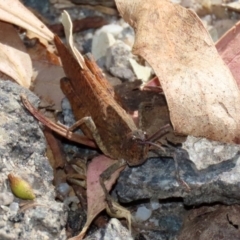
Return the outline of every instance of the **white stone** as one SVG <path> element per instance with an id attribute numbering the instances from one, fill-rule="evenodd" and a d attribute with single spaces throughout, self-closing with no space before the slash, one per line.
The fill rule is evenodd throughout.
<path id="1" fill-rule="evenodd" d="M 151 68 L 146 66 L 143 66 L 137 63 L 136 60 L 132 59 L 129 59 L 129 61 L 131 65 L 134 72 L 138 79 L 142 80 L 144 82 L 148 81 L 150 79 L 151 73 Z"/>
<path id="2" fill-rule="evenodd" d="M 16 212 L 17 213 L 19 209 L 19 204 L 16 202 L 12 202 L 9 207 L 9 208 L 12 212 Z"/>
<path id="3" fill-rule="evenodd" d="M 122 32 L 123 31 L 123 27 L 115 24 L 108 24 L 110 25 L 106 25 L 101 28 L 97 31 L 97 35 L 98 34 L 101 32 L 110 33 L 114 36 L 116 36 Z"/>
<path id="4" fill-rule="evenodd" d="M 151 199 L 150 203 L 151 205 L 151 209 L 153 210 L 157 210 L 160 206 L 158 199 Z"/>
<path id="5" fill-rule="evenodd" d="M 95 59 L 96 60 L 100 59 L 100 58 L 105 56 L 106 54 L 107 49 L 115 43 L 115 39 L 111 33 L 101 32 L 99 33 L 101 34 L 97 34 L 93 37 L 92 46 L 92 53 Z"/>
<path id="6" fill-rule="evenodd" d="M 136 213 L 135 216 L 136 220 L 141 222 L 144 221 L 145 221 L 151 217 L 152 212 L 153 211 L 149 209 L 144 206 L 142 206 L 138 208 Z"/>

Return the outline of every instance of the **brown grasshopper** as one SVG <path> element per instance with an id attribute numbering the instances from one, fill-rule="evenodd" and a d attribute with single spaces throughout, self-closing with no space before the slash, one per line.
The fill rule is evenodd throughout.
<path id="1" fill-rule="evenodd" d="M 116 170 L 125 165 L 134 166 L 142 164 L 147 158 L 151 145 L 160 149 L 157 155 L 168 157 L 173 157 L 175 161 L 176 173 L 177 180 L 189 191 L 188 185 L 179 177 L 178 167 L 174 152 L 170 149 L 164 149 L 153 143 L 163 135 L 168 132 L 170 126 L 167 125 L 160 129 L 160 131 L 150 137 L 147 136 L 145 132 L 137 128 L 133 120 L 120 105 L 112 87 L 104 77 L 102 73 L 90 55 L 84 57 L 80 64 L 56 35 L 54 41 L 58 51 L 67 78 L 63 78 L 60 82 L 62 90 L 70 102 L 74 114 L 77 121 L 73 126 L 68 129 L 61 125 L 52 123 L 48 120 L 42 117 L 29 103 L 26 98 L 22 97 L 23 103 L 42 123 L 63 136 L 67 137 L 71 140 L 93 147 L 96 146 L 107 156 L 118 161 L 100 175 L 100 183 L 105 194 L 106 201 L 109 205 L 109 209 L 113 214 L 117 212 L 116 204 L 111 198 L 106 188 L 104 183 Z M 78 135 L 71 132 L 79 125 L 87 138 Z"/>
<path id="2" fill-rule="evenodd" d="M 70 102 L 74 114 L 77 121 L 73 126 L 68 129 L 62 125 L 52 123 L 41 115 L 38 111 L 33 108 L 26 98 L 22 96 L 22 100 L 27 109 L 46 126 L 63 136 L 67 136 L 70 140 L 93 147 L 95 142 L 97 146 L 105 155 L 117 160 L 116 163 L 104 172 L 101 177 L 100 182 L 107 198 L 110 198 L 105 187 L 104 182 L 111 174 L 119 168 L 125 165 L 134 166 L 142 164 L 147 158 L 148 153 L 151 142 L 157 139 L 168 132 L 169 125 L 165 126 L 156 134 L 148 138 L 145 132 L 137 128 L 133 120 L 120 105 L 118 98 L 115 94 L 112 87 L 105 78 L 93 59 L 90 54 L 85 56 L 80 63 L 75 58 L 62 42 L 59 37 L 55 36 L 54 41 L 58 51 L 67 78 L 63 78 L 60 82 L 62 90 Z M 80 125 L 82 130 L 88 139 L 71 132 Z M 170 154 L 164 151 L 161 153 L 165 156 Z"/>
<path id="3" fill-rule="evenodd" d="M 133 120 L 119 104 L 112 87 L 104 77 L 95 62 L 90 55 L 86 55 L 80 64 L 61 41 L 56 35 L 54 41 L 58 51 L 67 78 L 61 79 L 61 89 L 70 102 L 77 122 L 73 126 L 69 128 L 70 132 L 81 124 L 81 128 L 85 135 L 94 140 L 96 144 L 105 155 L 117 160 L 116 164 L 102 174 L 101 184 L 107 197 L 107 191 L 104 185 L 104 181 L 113 172 L 120 167 L 126 164 L 130 166 L 134 166 L 142 164 L 147 158 L 151 138 L 155 139 L 156 135 L 148 139 L 145 132 L 137 128 Z M 165 134 L 168 130 L 168 126 L 165 126 L 158 135 Z"/>

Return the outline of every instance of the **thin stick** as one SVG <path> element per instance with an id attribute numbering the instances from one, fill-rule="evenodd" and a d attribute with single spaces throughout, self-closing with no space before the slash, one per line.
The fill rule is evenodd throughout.
<path id="1" fill-rule="evenodd" d="M 155 133 L 146 140 L 146 141 L 150 142 L 154 142 L 158 140 L 159 139 L 160 139 L 170 131 L 170 124 L 166 124 L 166 125 L 162 127 Z"/>
<path id="2" fill-rule="evenodd" d="M 28 100 L 25 95 L 21 95 L 21 98 L 22 102 L 24 105 L 32 115 L 44 125 L 53 131 L 62 136 L 68 139 L 68 140 L 76 142 L 93 148 L 97 148 L 96 143 L 91 140 L 85 136 L 81 136 L 77 134 L 70 132 L 67 127 L 61 124 L 55 123 L 51 121 L 48 119 L 35 108 L 33 106 Z"/>

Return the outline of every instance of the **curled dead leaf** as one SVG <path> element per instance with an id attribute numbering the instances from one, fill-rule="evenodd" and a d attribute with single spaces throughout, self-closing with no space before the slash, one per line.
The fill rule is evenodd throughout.
<path id="1" fill-rule="evenodd" d="M 159 1 L 157 0 L 148 1 L 140 0 L 127 1 L 123 0 L 115 0 L 120 13 L 123 17 L 134 29 L 136 33 L 136 37 L 132 52 L 141 56 L 149 63 L 154 70 L 160 81 L 165 94 L 169 109 L 171 121 L 175 131 L 181 134 L 208 138 L 214 140 L 226 142 L 240 142 L 240 123 L 239 119 L 240 113 L 240 94 L 236 83 L 231 73 L 219 55 L 209 34 L 196 14 L 192 11 L 166 0 Z"/>
<path id="2" fill-rule="evenodd" d="M 9 76 L 13 79 L 19 84 L 29 89 L 31 83 L 32 71 L 32 63 L 30 58 L 23 43 L 18 34 L 16 30 L 11 24 L 0 22 L 0 71 Z"/>
<path id="3" fill-rule="evenodd" d="M 240 40 L 240 22 L 239 22 L 235 25 L 227 32 L 221 37 L 215 45 L 220 55 L 226 64 L 228 66 L 238 85 L 239 90 L 240 88 L 240 48 L 239 44 Z"/>
<path id="4" fill-rule="evenodd" d="M 239 227 L 240 221 L 239 212 L 240 214 L 240 209 L 239 205 L 223 206 L 225 205 L 215 205 L 211 207 L 209 206 L 205 206 L 198 208 L 190 210 L 186 216 L 181 230 L 176 239 L 182 240 L 189 239 L 239 239 L 240 237 Z"/>
<path id="5" fill-rule="evenodd" d="M 116 160 L 111 159 L 103 155 L 100 156 L 96 157 L 91 161 L 91 162 L 88 167 L 87 172 L 87 203 L 88 207 L 87 214 L 87 221 L 81 232 L 78 236 L 71 238 L 71 240 L 78 240 L 83 239 L 90 225 L 96 216 L 102 211 L 106 208 L 106 206 L 105 195 L 101 186 L 99 180 L 100 175 L 108 168 L 116 162 Z M 109 180 L 104 183 L 106 183 L 106 187 L 108 191 L 110 190 L 124 167 L 117 169 L 117 171 L 113 174 L 112 174 Z M 129 218 L 128 214 L 126 217 Z"/>
<path id="6" fill-rule="evenodd" d="M 6 0 L 4 1 L 0 1 L 0 20 L 14 24 L 23 28 L 30 32 L 32 37 L 38 37 L 43 44 L 45 39 L 45 41 L 52 41 L 53 39 L 53 34 L 45 25 L 18 0 Z"/>
<path id="7" fill-rule="evenodd" d="M 27 49 L 32 61 L 34 72 L 32 79 L 31 90 L 47 102 L 52 105 L 52 109 L 59 110 L 61 109 L 61 103 L 64 96 L 60 88 L 59 79 L 65 76 L 64 72 L 58 57 L 53 53 L 49 52 L 42 44 L 38 43 L 32 47 Z"/>

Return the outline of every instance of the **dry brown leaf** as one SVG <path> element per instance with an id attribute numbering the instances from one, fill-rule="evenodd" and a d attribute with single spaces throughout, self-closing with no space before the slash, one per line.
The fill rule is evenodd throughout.
<path id="1" fill-rule="evenodd" d="M 122 0 L 115 0 L 120 13 L 127 22 L 135 29 L 136 37 L 132 52 L 141 56 L 149 63 L 154 70 L 160 81 L 166 97 L 169 109 L 171 121 L 176 132 L 181 134 L 205 137 L 214 140 L 226 142 L 240 142 L 240 136 L 239 132 L 240 128 L 239 120 L 240 112 L 240 94 L 236 83 L 231 73 L 219 55 L 210 36 L 200 20 L 195 13 L 169 1 L 165 0 L 160 1 L 156 0 L 149 1 L 139 0 L 128 1 Z"/>
<path id="2" fill-rule="evenodd" d="M 79 235 L 75 237 L 71 238 L 71 240 L 77 240 L 82 239 L 85 235 L 88 228 L 95 217 L 102 211 L 106 208 L 105 195 L 99 181 L 99 177 L 101 173 L 115 163 L 116 163 L 116 160 L 111 159 L 103 155 L 100 156 L 96 157 L 91 161 L 91 162 L 88 167 L 87 172 L 87 203 L 88 207 L 87 214 L 87 222 L 86 222 L 84 227 Z M 123 167 L 119 169 L 115 172 L 115 173 L 111 175 L 110 179 L 105 182 L 105 187 L 106 185 L 107 190 L 110 190 L 124 167 Z"/>
<path id="3" fill-rule="evenodd" d="M 233 1 L 235 2 L 231 2 L 223 3 L 222 6 L 223 7 L 226 9 L 230 10 L 231 11 L 240 12 L 240 2 L 238 1 Z"/>
<path id="4" fill-rule="evenodd" d="M 0 21 L 0 71 L 9 76 L 13 79 L 19 84 L 29 89 L 31 83 L 32 71 L 32 63 L 30 58 L 26 51 L 26 49 L 15 28 L 11 24 L 5 23 Z"/>
<path id="5" fill-rule="evenodd" d="M 65 76 L 62 66 L 60 64 L 59 58 L 54 54 L 48 51 L 44 46 L 39 43 L 38 42 L 35 46 L 27 49 L 29 54 L 31 58 L 34 71 L 34 75 L 32 81 L 32 91 L 36 94 L 42 99 L 48 103 L 52 105 L 52 109 L 61 110 L 61 102 L 64 96 L 60 88 L 59 80 Z"/>
<path id="6" fill-rule="evenodd" d="M 149 102 L 144 102 L 140 105 L 139 112 L 139 124 L 140 128 L 147 132 L 149 137 L 153 135 L 157 132 L 164 126 L 170 123 L 169 114 L 168 108 L 165 100 L 163 95 L 159 95 L 154 97 L 153 97 L 151 101 Z M 184 142 L 187 138 L 183 136 L 178 136 L 174 134 L 172 127 L 168 129 L 169 130 L 167 134 L 166 134 L 157 141 L 161 143 L 162 144 L 167 144 L 167 142 L 172 142 L 170 143 L 176 144 Z"/>
<path id="7" fill-rule="evenodd" d="M 209 239 L 240 239 L 240 233 L 239 229 L 240 219 L 240 205 L 223 206 L 225 205 L 215 205 L 213 206 L 205 206 L 198 208 L 190 210 L 188 214 L 185 218 L 182 228 L 177 238 L 179 240 L 192 239 L 196 240 Z"/>
<path id="8" fill-rule="evenodd" d="M 33 14 L 18 0 L 7 0 L 3 1 L 0 1 L 0 20 L 1 20 L 14 24 L 23 28 L 32 33 L 31 36 L 40 38 L 40 41 L 44 39 L 44 40 L 51 41 L 53 40 L 53 34 L 37 17 Z"/>
<path id="9" fill-rule="evenodd" d="M 240 22 L 239 22 L 234 26 L 226 33 L 219 40 L 215 45 L 220 55 L 226 64 L 229 68 L 237 83 L 239 88 L 240 88 L 240 47 L 239 42 L 240 44 Z"/>

